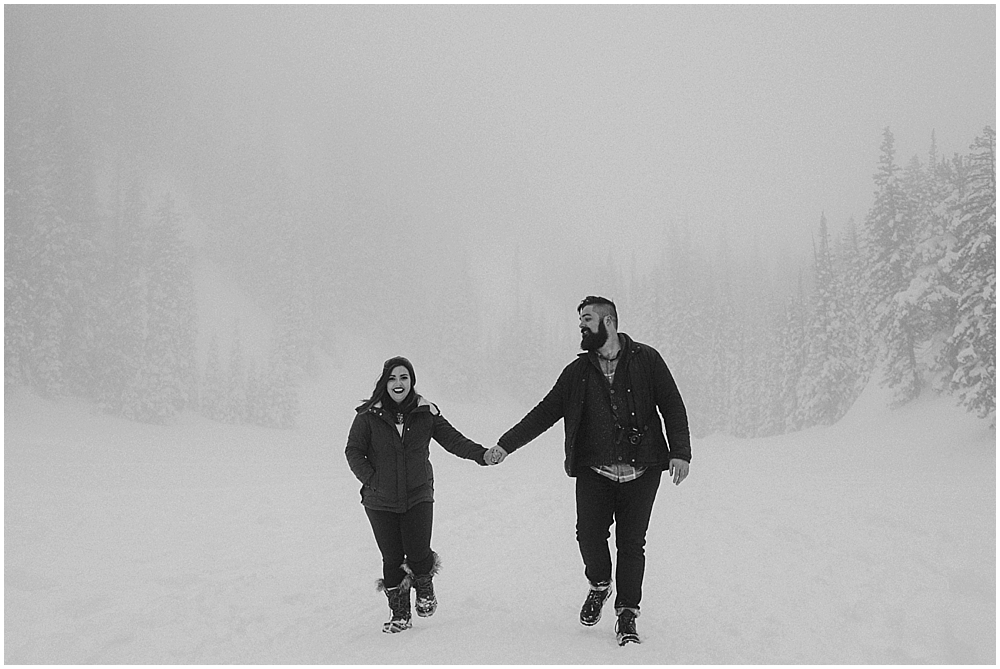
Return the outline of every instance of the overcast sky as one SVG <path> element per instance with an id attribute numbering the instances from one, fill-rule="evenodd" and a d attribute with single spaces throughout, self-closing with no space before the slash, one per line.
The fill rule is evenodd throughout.
<path id="1" fill-rule="evenodd" d="M 509 250 L 519 244 L 529 280 L 555 286 L 579 285 L 579 272 L 613 254 L 649 260 L 662 243 L 664 226 L 687 224 L 710 246 L 725 232 L 737 249 L 757 247 L 806 257 L 822 211 L 836 229 L 853 215 L 860 223 L 869 207 L 882 130 L 887 124 L 895 134 L 900 164 L 916 153 L 925 160 L 935 130 L 940 154 L 964 153 L 986 124 L 995 125 L 995 6 L 654 6 L 111 6 L 6 6 L 6 49 L 37 49 L 52 77 L 69 82 L 92 107 L 110 135 L 144 134 L 166 169 L 208 132 L 229 141 L 279 146 L 303 192 L 324 192 L 345 215 L 399 232 L 429 264 L 443 241 L 471 242 L 487 267 L 509 262 Z"/>

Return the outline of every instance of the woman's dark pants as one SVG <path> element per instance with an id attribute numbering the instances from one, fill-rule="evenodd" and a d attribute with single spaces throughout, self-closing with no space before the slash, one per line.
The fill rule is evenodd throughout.
<path id="1" fill-rule="evenodd" d="M 587 468 L 576 476 L 577 537 L 585 567 L 585 575 L 592 584 L 611 580 L 612 565 L 608 542 L 612 522 L 616 523 L 617 566 L 615 576 L 617 594 L 614 607 L 638 609 L 641 598 L 645 559 L 644 552 L 645 538 L 662 472 L 652 467 L 634 481 L 618 483 Z"/>
<path id="2" fill-rule="evenodd" d="M 422 502 L 403 513 L 365 509 L 372 527 L 375 538 L 383 559 L 383 579 L 386 588 L 393 588 L 400 584 L 405 576 L 402 566 L 405 561 L 415 575 L 427 574 L 433 566 L 434 558 L 430 547 L 433 515 L 433 502 Z"/>

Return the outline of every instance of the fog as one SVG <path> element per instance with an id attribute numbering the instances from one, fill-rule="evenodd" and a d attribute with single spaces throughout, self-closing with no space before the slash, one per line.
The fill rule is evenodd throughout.
<path id="1" fill-rule="evenodd" d="M 101 135 L 176 178 L 198 183 L 210 178 L 223 156 L 201 156 L 206 139 L 267 161 L 279 154 L 299 192 L 330 200 L 344 216 L 363 216 L 389 231 L 407 230 L 453 248 L 520 244 L 540 283 L 557 282 L 576 296 L 588 263 L 662 243 L 664 226 L 687 225 L 708 245 L 723 235 L 758 244 L 762 252 L 805 253 L 818 216 L 824 210 L 833 225 L 864 216 L 870 200 L 880 132 L 889 125 L 899 139 L 900 156 L 925 155 L 934 131 L 943 156 L 965 149 L 972 137 L 995 118 L 995 13 L 992 7 L 699 7 L 685 6 L 587 7 L 302 6 L 298 7 L 37 7 L 7 7 L 7 53 L 16 61 L 23 54 L 43 77 L 68 84 Z M 412 250 L 418 267 L 436 266 L 427 247 Z M 247 194 L 232 191 L 215 197 L 237 199 Z"/>
<path id="2" fill-rule="evenodd" d="M 674 6 L 15 5 L 4 6 L 5 663 L 535 663 L 822 664 L 995 663 L 996 121 L 996 9 L 994 5 Z M 572 479 L 564 476 L 561 425 L 495 467 L 477 467 L 432 446 L 437 488 L 435 547 L 443 557 L 440 613 L 395 640 L 380 632 L 386 600 L 372 588 L 380 560 L 343 450 L 355 409 L 390 355 L 412 360 L 419 391 L 470 438 L 489 447 L 543 397 L 581 348 L 576 305 L 595 293 L 616 301 L 621 331 L 661 353 L 681 393 L 693 442 L 692 476 L 680 487 L 663 485 L 651 525 L 641 647 L 615 645 L 610 614 L 594 629 L 576 623 L 585 586 L 573 535 Z"/>
<path id="3" fill-rule="evenodd" d="M 835 233 L 864 220 L 872 202 L 882 132 L 892 129 L 901 166 L 913 156 L 963 154 L 985 126 L 995 124 L 995 8 L 991 6 L 13 6 L 5 7 L 6 114 L 8 121 L 34 117 L 55 97 L 69 99 L 75 132 L 90 146 L 96 184 L 95 217 L 112 220 L 127 184 L 139 181 L 150 207 L 168 191 L 197 252 L 218 264 L 253 298 L 272 306 L 283 302 L 267 263 L 275 248 L 274 230 L 292 230 L 295 261 L 325 319 L 323 341 L 388 339 L 387 348 L 433 348 L 445 304 L 468 299 L 476 305 L 478 338 L 518 337 L 518 322 L 532 318 L 545 331 L 575 337 L 575 306 L 585 294 L 605 294 L 621 304 L 623 328 L 629 331 L 632 285 L 650 274 L 678 270 L 678 248 L 690 249 L 691 272 L 676 281 L 705 284 L 700 272 L 711 258 L 712 281 L 743 283 L 751 276 L 760 291 L 782 298 L 797 291 L 797 276 L 809 270 L 821 215 Z"/>

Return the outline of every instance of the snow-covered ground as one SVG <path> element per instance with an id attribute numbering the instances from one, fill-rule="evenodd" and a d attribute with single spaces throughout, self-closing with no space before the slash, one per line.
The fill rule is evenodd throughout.
<path id="1" fill-rule="evenodd" d="M 169 428 L 135 424 L 98 414 L 89 404 L 44 401 L 25 391 L 8 391 L 5 400 L 5 663 L 222 663 L 469 664 L 996 663 L 996 466 L 995 431 L 943 399 L 925 398 L 895 412 L 882 408 L 884 398 L 872 392 L 837 426 L 751 442 L 716 437 L 696 441 L 690 479 L 678 488 L 663 482 L 649 530 L 640 646 L 616 647 L 610 606 L 596 628 L 583 628 L 576 619 L 586 588 L 574 535 L 573 482 L 562 473 L 561 423 L 498 467 L 482 468 L 433 447 L 437 477 L 434 545 L 445 565 L 435 584 L 441 602 L 437 614 L 399 635 L 381 634 L 388 607 L 373 585 L 380 574 L 379 556 L 342 451 L 353 408 L 379 370 L 376 361 L 367 374 L 338 370 L 308 389 L 301 428 L 290 431 L 219 425 L 190 414 Z M 506 403 L 477 406 L 440 402 L 445 415 L 464 433 L 489 445 L 525 410 Z"/>

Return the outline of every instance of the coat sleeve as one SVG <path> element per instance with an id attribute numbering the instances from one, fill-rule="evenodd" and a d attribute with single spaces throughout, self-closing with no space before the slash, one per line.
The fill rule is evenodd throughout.
<path id="1" fill-rule="evenodd" d="M 553 387 L 539 403 L 514 426 L 498 439 L 498 445 L 508 453 L 512 452 L 533 440 L 548 429 L 565 415 L 566 403 L 571 376 L 570 371 L 572 364 L 565 368 Z"/>
<path id="2" fill-rule="evenodd" d="M 471 460 L 485 466 L 484 454 L 488 451 L 484 447 L 466 437 L 454 427 L 439 413 L 433 413 L 433 439 L 452 454 L 465 459 Z"/>
<path id="3" fill-rule="evenodd" d="M 691 458 L 690 435 L 686 409 L 674 379 L 661 355 L 654 350 L 654 383 L 657 406 L 663 418 L 671 458 L 681 459 L 690 462 Z"/>
<path id="4" fill-rule="evenodd" d="M 356 478 L 364 485 L 368 485 L 374 475 L 375 470 L 369 457 L 371 442 L 371 431 L 369 422 L 365 414 L 358 414 L 354 420 L 349 433 L 345 454 L 349 465 Z"/>

